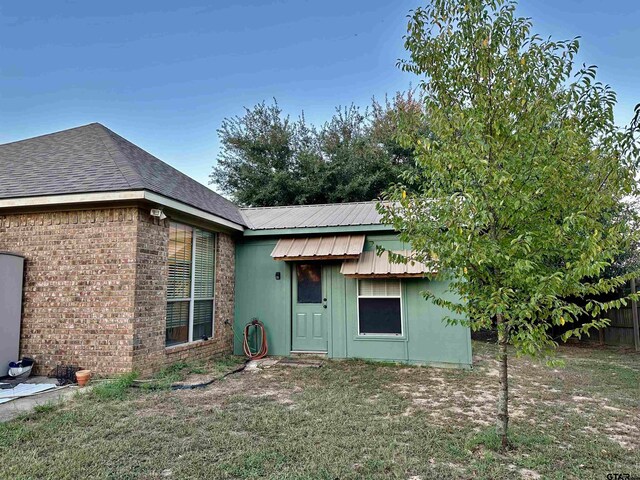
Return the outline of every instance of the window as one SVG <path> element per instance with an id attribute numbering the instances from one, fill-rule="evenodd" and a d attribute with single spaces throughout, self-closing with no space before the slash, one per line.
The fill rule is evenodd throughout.
<path id="1" fill-rule="evenodd" d="M 403 331 L 402 320 L 401 287 L 400 280 L 396 279 L 373 280 L 361 278 L 358 282 L 358 335 L 402 335 Z"/>
<path id="2" fill-rule="evenodd" d="M 169 233 L 168 270 L 166 339 L 166 345 L 170 346 L 195 340 L 208 338 L 213 335 L 215 263 L 215 234 L 185 225 L 171 222 Z"/>
<path id="3" fill-rule="evenodd" d="M 322 289 L 321 268 L 321 264 L 296 264 L 297 286 L 297 303 L 301 304 L 322 303 Z"/>

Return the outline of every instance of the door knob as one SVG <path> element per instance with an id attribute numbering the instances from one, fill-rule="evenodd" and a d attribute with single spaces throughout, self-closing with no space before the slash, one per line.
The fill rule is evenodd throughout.
<path id="1" fill-rule="evenodd" d="M 326 310 L 327 306 L 326 303 L 325 305 L 324 303 L 323 308 L 325 308 Z"/>

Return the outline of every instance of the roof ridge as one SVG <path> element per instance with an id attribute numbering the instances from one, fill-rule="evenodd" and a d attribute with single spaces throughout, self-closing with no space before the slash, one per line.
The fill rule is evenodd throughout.
<path id="1" fill-rule="evenodd" d="M 240 211 L 255 210 L 281 209 L 286 208 L 297 208 L 320 207 L 332 206 L 355 205 L 365 205 L 376 204 L 384 201 L 378 200 L 370 200 L 372 201 L 348 202 L 330 203 L 314 204 L 292 205 L 273 206 L 263 207 L 240 207 Z"/>
<path id="2" fill-rule="evenodd" d="M 142 187 L 143 183 L 138 172 L 133 169 L 125 154 L 120 149 L 109 133 L 109 132 L 114 133 L 110 129 L 99 123 L 90 124 L 96 127 L 96 133 L 98 136 L 100 141 L 104 146 L 109 156 L 127 184 L 128 184 L 130 188 L 135 188 L 130 179 L 123 171 L 123 167 L 122 162 L 115 158 L 105 140 L 105 136 L 106 136 L 112 148 L 116 150 L 124 158 L 130 172 L 137 177 L 138 183 L 137 187 Z"/>
<path id="3" fill-rule="evenodd" d="M 97 123 L 104 135 L 108 135 L 110 141 L 121 155 L 124 163 L 117 164 L 119 169 L 124 175 L 127 180 L 134 178 L 139 183 L 135 187 L 158 193 L 163 193 L 144 175 L 144 167 L 136 161 L 131 159 L 130 153 L 123 149 L 129 148 L 141 153 L 150 159 L 155 163 L 160 164 L 169 170 L 173 176 L 185 178 L 206 190 L 207 194 L 215 195 L 217 202 L 221 202 L 236 210 L 237 215 L 242 222 L 247 222 L 235 204 L 208 186 L 202 183 L 176 168 L 134 143 L 105 126 Z M 126 173 L 120 168 L 123 164 L 131 173 L 131 177 L 127 177 Z M 237 222 L 237 219 L 231 221 Z"/>
<path id="4" fill-rule="evenodd" d="M 227 202 L 234 204 L 232 202 L 202 183 L 192 177 L 181 171 L 134 143 L 103 125 L 96 123 L 101 127 L 102 127 L 111 138 L 110 139 L 114 144 L 120 153 L 128 160 L 127 155 L 122 151 L 120 146 L 117 142 L 113 141 L 114 136 L 134 148 L 143 152 L 151 157 L 156 161 L 161 163 L 178 175 L 186 177 L 211 191 Z M 138 171 L 134 169 L 136 174 L 140 179 L 141 177 Z M 132 165 L 132 162 L 127 161 L 127 164 Z"/>
<path id="5" fill-rule="evenodd" d="M 157 161 L 165 165 L 174 171 L 183 176 L 189 177 L 191 179 L 202 185 L 201 183 L 167 163 L 162 160 L 156 156 L 130 141 L 126 138 L 111 130 L 107 127 L 100 125 L 106 132 L 110 136 L 112 141 L 114 136 L 121 140 L 127 144 L 139 150 L 152 157 Z M 114 141 L 117 149 L 127 158 L 128 158 L 122 151 L 120 146 Z"/>
<path id="6" fill-rule="evenodd" d="M 246 225 L 249 229 L 255 229 L 255 225 L 250 219 L 243 211 L 243 209 L 239 208 L 238 209 L 238 210 Z"/>
<path id="7" fill-rule="evenodd" d="M 32 141 L 30 140 L 38 139 L 55 135 L 65 132 L 86 128 L 94 125 L 98 125 L 103 126 L 97 122 L 91 122 L 91 123 L 79 126 L 72 127 L 54 132 L 44 134 L 13 141 L 1 144 L 0 143 L 0 147 L 12 145 L 23 142 Z"/>

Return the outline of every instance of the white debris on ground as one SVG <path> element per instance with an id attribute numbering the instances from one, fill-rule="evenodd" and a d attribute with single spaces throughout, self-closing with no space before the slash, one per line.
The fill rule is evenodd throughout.
<path id="1" fill-rule="evenodd" d="M 260 370 L 270 368 L 278 363 L 281 359 L 269 358 L 264 358 L 257 360 L 252 360 L 247 363 L 244 370 L 246 372 L 256 372 Z"/>
<path id="2" fill-rule="evenodd" d="M 309 367 L 314 368 L 318 368 L 322 365 L 323 361 L 322 359 L 312 358 L 274 358 L 270 357 L 257 360 L 252 360 L 247 363 L 244 370 L 250 372 L 256 372 L 262 370 L 268 369 L 276 365 L 290 367 L 299 367 L 304 368 Z"/>
<path id="3" fill-rule="evenodd" d="M 0 404 L 8 402 L 18 398 L 26 397 L 52 389 L 56 388 L 56 384 L 48 383 L 33 384 L 27 383 L 21 383 L 12 388 L 6 388 L 0 389 Z"/>
<path id="4" fill-rule="evenodd" d="M 0 423 L 11 420 L 23 414 L 27 414 L 32 411 L 38 406 L 47 405 L 58 404 L 69 399 L 77 393 L 87 393 L 91 391 L 92 387 L 79 388 L 75 385 L 57 386 L 57 380 L 45 377 L 31 377 L 27 382 L 19 384 L 14 388 L 9 389 L 5 388 L 0 389 Z"/>

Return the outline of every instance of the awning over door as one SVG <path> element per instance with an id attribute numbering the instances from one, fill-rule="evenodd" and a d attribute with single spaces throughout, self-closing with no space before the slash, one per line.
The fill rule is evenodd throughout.
<path id="1" fill-rule="evenodd" d="M 428 274 L 436 272 L 420 262 L 414 261 L 408 261 L 406 264 L 402 263 L 394 263 L 390 262 L 388 252 L 384 251 L 380 256 L 376 255 L 376 251 L 366 251 L 361 254 L 359 258 L 353 260 L 343 261 L 341 268 L 341 273 L 347 277 L 356 278 L 390 278 L 388 277 L 402 278 L 423 277 Z M 407 257 L 411 256 L 411 251 L 399 251 L 394 253 L 402 254 Z"/>
<path id="2" fill-rule="evenodd" d="M 292 261 L 303 260 L 324 260 L 357 259 L 362 252 L 364 247 L 365 235 L 335 235 L 333 236 L 303 237 L 295 238 L 281 238 L 274 249 L 271 254 L 272 258 L 276 260 Z"/>

